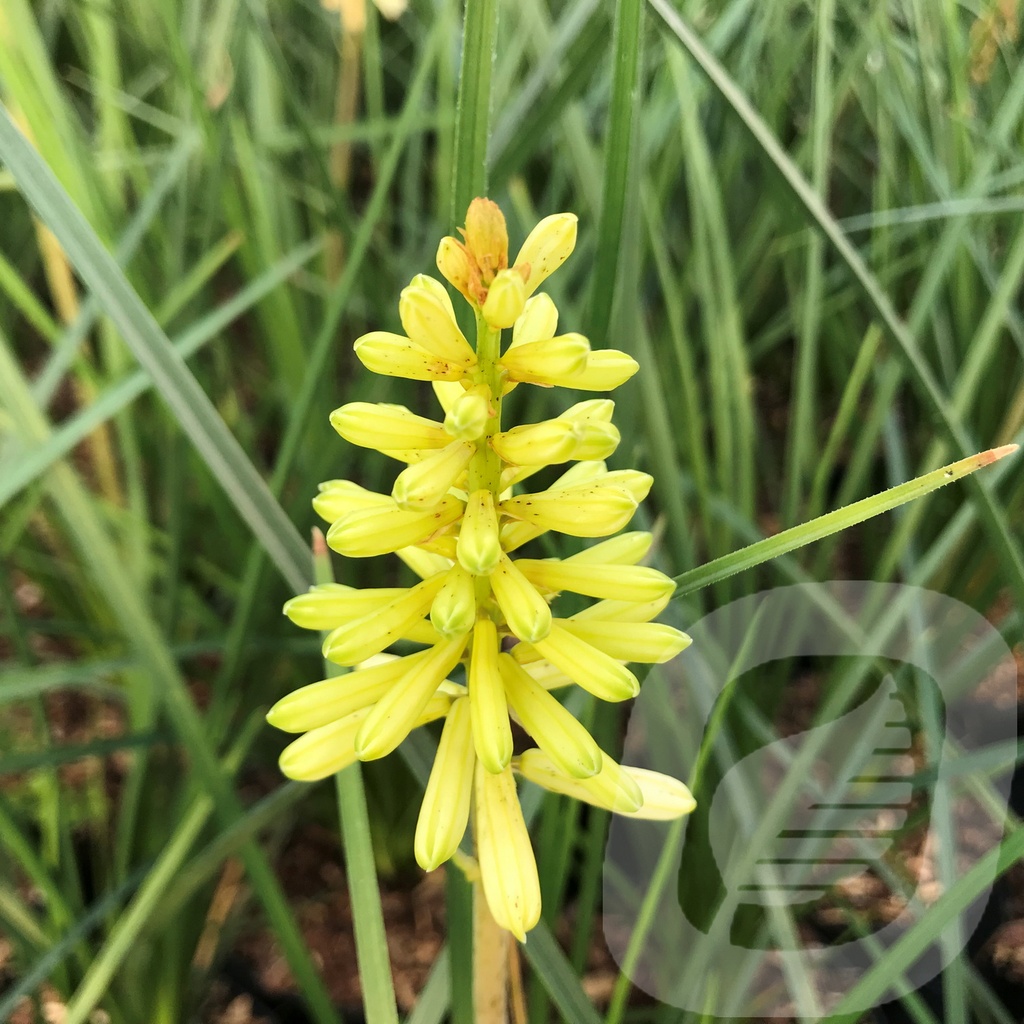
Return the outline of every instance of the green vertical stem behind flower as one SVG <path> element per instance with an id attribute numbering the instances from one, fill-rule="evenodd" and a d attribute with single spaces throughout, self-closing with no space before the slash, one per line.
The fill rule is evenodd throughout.
<path id="1" fill-rule="evenodd" d="M 345 854 L 346 876 L 351 900 L 358 966 L 367 1024 L 398 1024 L 399 1019 L 392 978 L 367 808 L 361 766 L 358 762 L 335 775 L 341 834 Z M 313 565 L 315 582 L 319 584 L 335 582 L 328 549 L 322 531 L 313 530 Z M 328 677 L 343 674 L 345 670 L 325 659 L 324 666 Z"/>

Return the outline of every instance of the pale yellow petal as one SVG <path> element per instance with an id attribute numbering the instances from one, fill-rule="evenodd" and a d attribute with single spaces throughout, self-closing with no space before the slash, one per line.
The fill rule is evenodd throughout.
<path id="1" fill-rule="evenodd" d="M 495 625 L 491 620 L 482 618 L 475 624 L 469 671 L 469 698 L 471 707 L 473 740 L 479 761 L 490 772 L 501 772 L 508 764 L 512 755 L 513 745 L 504 688 L 498 667 L 499 642 Z"/>

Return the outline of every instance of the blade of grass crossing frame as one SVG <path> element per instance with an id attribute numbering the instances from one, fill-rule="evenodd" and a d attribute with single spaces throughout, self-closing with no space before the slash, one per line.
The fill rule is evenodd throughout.
<path id="1" fill-rule="evenodd" d="M 491 88 L 496 48 L 499 0 L 466 0 L 454 151 L 454 171 L 450 216 L 451 225 L 461 224 L 470 201 L 475 197 L 485 195 L 487 187 L 487 155 L 491 102 Z"/>
<path id="2" fill-rule="evenodd" d="M 184 362 L 132 288 L 120 268 L 40 156 L 17 129 L 5 108 L 0 107 L 0 155 L 31 206 L 60 242 L 79 275 L 94 292 L 136 358 L 150 374 L 166 403 L 242 516 L 291 585 L 298 591 L 309 581 L 305 547 L 297 531 Z"/>
<path id="3" fill-rule="evenodd" d="M 360 985 L 367 1024 L 398 1024 L 398 1012 L 393 984 L 365 793 L 359 761 L 335 775 L 341 835 L 345 854 L 346 878 L 351 900 Z M 316 584 L 334 583 L 330 554 L 323 534 L 318 528 L 313 530 L 313 574 Z M 324 667 L 328 677 L 343 675 L 347 671 L 324 658 Z"/>
<path id="4" fill-rule="evenodd" d="M 608 117 L 602 197 L 587 330 L 588 336 L 600 347 L 605 346 L 616 290 L 620 242 L 629 194 L 630 162 L 635 150 L 636 133 L 639 129 L 639 81 L 642 54 L 643 0 L 617 0 L 612 37 L 613 70 L 611 103 Z"/>
<path id="5" fill-rule="evenodd" d="M 1019 446 L 1011 444 L 974 455 L 792 528 L 676 576 L 676 598 L 692 593 L 737 573 L 802 547 L 913 500 L 972 473 L 1017 451 Z"/>

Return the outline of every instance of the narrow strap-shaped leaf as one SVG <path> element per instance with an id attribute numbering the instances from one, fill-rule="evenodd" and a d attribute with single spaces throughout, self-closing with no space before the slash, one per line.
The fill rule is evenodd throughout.
<path id="1" fill-rule="evenodd" d="M 676 576 L 676 598 L 692 593 L 737 573 L 831 535 L 931 492 L 1017 451 L 1018 445 L 1012 444 L 977 454 L 874 495 L 757 542 Z"/>
<path id="2" fill-rule="evenodd" d="M 119 266 L 37 152 L 16 127 L 5 107 L 0 106 L 0 154 L 24 196 L 61 244 L 73 266 L 115 324 L 132 353 L 151 376 L 159 392 L 244 519 L 288 581 L 298 591 L 308 584 L 307 554 L 299 534 L 181 357 L 131 286 Z"/>

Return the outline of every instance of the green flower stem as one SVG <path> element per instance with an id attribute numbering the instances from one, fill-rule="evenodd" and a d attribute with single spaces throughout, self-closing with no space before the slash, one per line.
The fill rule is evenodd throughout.
<path id="1" fill-rule="evenodd" d="M 500 494 L 501 460 L 488 443 L 489 438 L 501 430 L 501 383 L 498 362 L 500 355 L 500 330 L 491 329 L 478 310 L 476 317 L 477 329 L 477 354 L 478 364 L 477 379 L 488 387 L 495 412 L 495 416 L 489 418 L 478 450 L 469 466 L 469 491 L 485 489 L 492 493 L 496 504 Z"/>
<path id="2" fill-rule="evenodd" d="M 472 969 L 473 1017 L 475 1024 L 504 1024 L 507 1020 L 507 935 L 495 920 L 488 906 L 478 871 L 473 876 L 473 946 Z M 491 492 L 497 505 L 501 488 L 501 459 L 488 443 L 489 439 L 501 429 L 501 375 L 499 365 L 501 331 L 490 328 L 478 310 L 476 317 L 477 335 L 478 382 L 487 384 L 495 414 L 489 418 L 478 449 L 469 466 L 469 491 L 486 489 Z M 489 577 L 481 576 L 476 579 L 478 606 L 482 606 L 490 596 Z"/>

